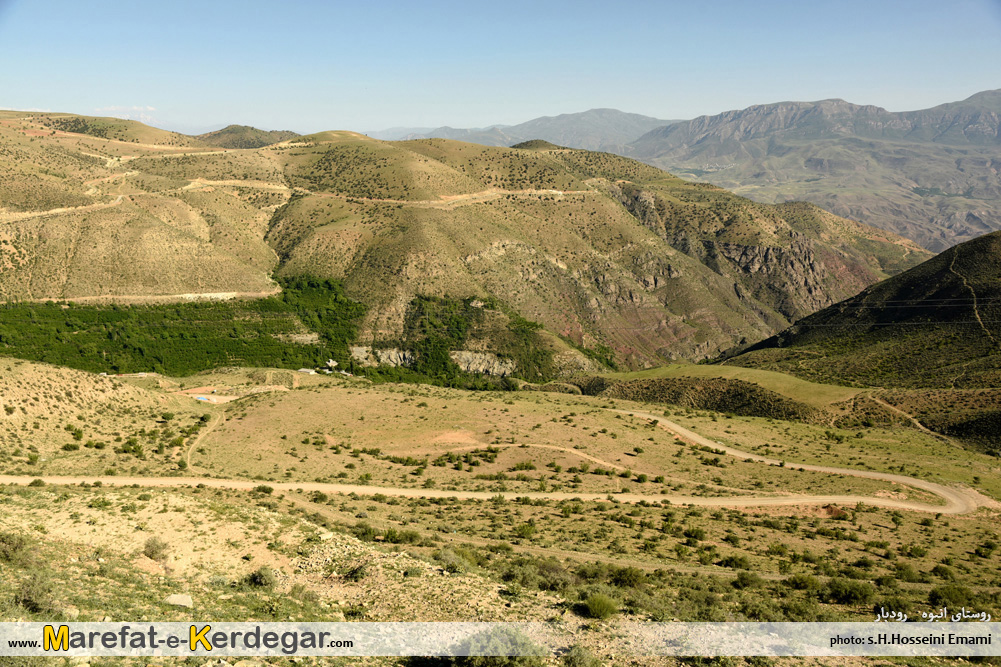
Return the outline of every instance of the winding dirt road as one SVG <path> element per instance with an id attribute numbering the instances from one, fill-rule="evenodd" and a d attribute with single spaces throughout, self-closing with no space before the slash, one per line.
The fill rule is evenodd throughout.
<path id="1" fill-rule="evenodd" d="M 660 416 L 638 411 L 614 410 L 619 413 L 656 422 L 658 426 L 694 443 L 722 451 L 729 455 L 746 460 L 751 460 L 773 466 L 786 465 L 796 469 L 885 481 L 923 489 L 946 500 L 945 506 L 880 498 L 840 496 L 836 503 L 859 502 L 874 505 L 919 511 L 934 511 L 946 514 L 961 514 L 975 511 L 980 507 L 999 508 L 1001 504 L 971 489 L 950 487 L 908 476 L 870 471 L 797 463 L 784 463 L 780 460 L 766 457 L 728 447 L 702 436 Z M 803 504 L 819 504 L 821 496 L 801 496 L 797 501 Z M 769 502 L 774 499 L 753 499 L 754 503 L 762 505 L 784 504 Z M 852 502 L 845 498 L 856 498 Z"/>

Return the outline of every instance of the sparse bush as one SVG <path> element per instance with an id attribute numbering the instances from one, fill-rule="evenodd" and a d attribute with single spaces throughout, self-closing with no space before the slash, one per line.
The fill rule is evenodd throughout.
<path id="1" fill-rule="evenodd" d="M 606 595 L 600 593 L 596 593 L 589 596 L 584 602 L 584 607 L 588 617 L 596 619 L 606 619 L 617 613 L 618 609 L 618 605 L 613 599 Z"/>
<path id="2" fill-rule="evenodd" d="M 303 584 L 299 583 L 292 586 L 287 596 L 304 603 L 314 603 L 319 601 L 319 596 L 316 592 L 311 590 Z"/>
<path id="3" fill-rule="evenodd" d="M 50 579 L 44 574 L 36 572 L 20 582 L 14 594 L 14 602 L 29 612 L 34 613 L 44 613 L 53 611 L 52 591 L 53 587 Z"/>
<path id="4" fill-rule="evenodd" d="M 565 667 L 602 667 L 601 661 L 592 654 L 585 648 L 579 645 L 574 645 L 567 653 L 562 656 L 562 660 Z"/>
<path id="5" fill-rule="evenodd" d="M 948 584 L 934 588 L 930 591 L 928 599 L 930 604 L 936 607 L 943 606 L 950 608 L 957 608 L 969 605 L 973 596 L 972 591 L 967 587 L 955 584 Z"/>
<path id="6" fill-rule="evenodd" d="M 246 576 L 244 582 L 249 586 L 255 588 L 262 588 L 269 589 L 273 588 L 277 581 L 273 570 L 269 567 L 263 566 Z"/>
<path id="7" fill-rule="evenodd" d="M 434 559 L 443 567 L 446 572 L 457 574 L 465 572 L 471 567 L 471 563 L 461 555 L 451 549 L 447 548 L 435 552 Z"/>
<path id="8" fill-rule="evenodd" d="M 943 579 L 951 580 L 955 579 L 955 574 L 953 570 L 947 566 L 942 564 L 937 564 L 931 571 L 931 573 Z"/>
<path id="9" fill-rule="evenodd" d="M 349 567 L 342 575 L 345 581 L 356 582 L 361 580 L 368 576 L 370 569 L 368 562 L 365 562 Z"/>
<path id="10" fill-rule="evenodd" d="M 536 526 L 530 523 L 524 523 L 515 527 L 514 532 L 517 537 L 525 539 L 531 538 L 537 531 Z"/>
<path id="11" fill-rule="evenodd" d="M 18 567 L 27 565 L 30 560 L 30 540 L 21 534 L 4 532 L 0 534 L 0 562 L 4 562 Z"/>
<path id="12" fill-rule="evenodd" d="M 730 555 L 720 560 L 718 564 L 722 567 L 725 567 L 735 569 L 749 570 L 751 566 L 750 562 L 746 556 L 740 555 L 741 556 Z"/>
<path id="13" fill-rule="evenodd" d="M 819 590 L 822 586 L 821 582 L 815 576 L 804 574 L 796 574 L 784 580 L 785 584 L 796 590 Z"/>
<path id="14" fill-rule="evenodd" d="M 621 587 L 636 587 L 642 585 L 646 579 L 646 573 L 639 569 L 634 567 L 625 567 L 616 569 L 611 576 L 611 582 L 615 585 Z"/>
<path id="15" fill-rule="evenodd" d="M 167 542 L 155 536 L 148 538 L 143 549 L 143 554 L 150 559 L 157 561 L 161 561 L 165 560 L 169 551 L 169 546 Z"/>
<path id="16" fill-rule="evenodd" d="M 542 657 L 546 652 L 517 630 L 503 628 L 496 630 L 486 631 L 469 639 L 464 651 L 470 654 L 469 656 L 452 658 L 452 664 L 458 667 L 544 667 L 545 663 Z M 412 662 L 411 665 L 419 665 L 419 662 Z"/>
<path id="17" fill-rule="evenodd" d="M 733 583 L 733 586 L 738 589 L 755 588 L 763 586 L 765 582 L 763 578 L 753 572 L 747 571 L 740 571 Z"/>

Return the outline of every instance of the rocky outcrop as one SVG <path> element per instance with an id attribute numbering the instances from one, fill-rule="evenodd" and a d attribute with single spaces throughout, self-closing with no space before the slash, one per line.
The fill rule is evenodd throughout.
<path id="1" fill-rule="evenodd" d="M 352 346 L 350 350 L 351 357 L 358 364 L 368 367 L 380 365 L 395 367 L 412 365 L 415 359 L 413 353 L 407 350 L 402 350 L 398 348 L 382 348 L 373 350 L 368 346 Z"/>
<path id="2" fill-rule="evenodd" d="M 513 374 L 517 369 L 517 364 L 512 360 L 502 358 L 491 352 L 476 352 L 464 350 L 456 350 L 449 353 L 450 357 L 464 372 L 503 377 Z M 374 350 L 368 346 L 354 346 L 349 349 L 353 360 L 360 365 L 369 367 L 373 366 L 408 367 L 413 365 L 416 359 L 412 351 L 396 348 L 379 348 Z"/>
<path id="3" fill-rule="evenodd" d="M 699 230 L 677 223 L 672 205 L 657 198 L 653 193 L 627 185 L 610 185 L 610 192 L 645 226 L 656 233 L 678 250 L 696 259 L 719 275 L 732 280 L 734 292 L 742 302 L 755 301 L 792 321 L 847 297 L 875 281 L 878 277 L 861 262 L 825 250 L 822 260 L 818 255 L 817 243 L 781 220 L 772 240 L 766 236 L 766 243 L 754 244 L 728 241 L 731 227 L 746 226 L 752 213 L 729 211 Z M 682 274 L 662 258 L 650 259 L 636 266 L 636 279 L 648 290 L 656 289 Z M 596 287 L 605 295 L 615 291 L 615 285 L 606 285 L 599 282 Z"/>
<path id="4" fill-rule="evenodd" d="M 517 365 L 513 360 L 500 358 L 495 354 L 487 352 L 476 352 L 461 350 L 449 352 L 451 360 L 465 372 L 502 377 L 513 374 L 517 369 Z"/>

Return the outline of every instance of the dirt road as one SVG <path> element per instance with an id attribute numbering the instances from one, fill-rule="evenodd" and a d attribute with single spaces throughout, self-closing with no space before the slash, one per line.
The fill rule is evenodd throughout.
<path id="1" fill-rule="evenodd" d="M 946 443 L 954 445 L 953 441 L 947 437 L 939 433 L 932 431 L 919 422 L 914 416 L 899 408 L 883 400 L 872 394 L 868 394 L 868 398 L 883 407 L 905 418 L 919 430 Z"/>
<path id="2" fill-rule="evenodd" d="M 824 473 L 887 481 L 921 489 L 943 498 L 947 504 L 943 506 L 933 506 L 920 503 L 879 498 L 859 498 L 867 504 L 923 511 L 934 511 L 950 514 L 961 514 L 975 511 L 980 507 L 999 508 L 1001 504 L 971 489 L 950 487 L 908 476 L 870 471 L 797 463 L 786 464 L 782 461 L 731 448 L 697 434 L 660 416 L 637 411 L 613 410 L 616 412 L 657 422 L 659 426 L 691 442 L 725 452 L 729 455 L 774 466 L 787 465 L 792 468 Z M 819 496 L 810 496 L 799 502 L 818 503 Z M 780 504 L 761 499 L 760 504 Z"/>
<path id="3" fill-rule="evenodd" d="M 533 499 L 599 501 L 612 497 L 623 503 L 654 502 L 711 507 L 731 507 L 735 508 L 772 506 L 835 505 L 852 506 L 859 503 L 897 509 L 948 514 L 957 514 L 975 511 L 980 505 L 969 497 L 957 491 L 936 485 L 930 485 L 942 490 L 947 501 L 947 505 L 935 505 L 884 498 L 847 495 L 755 497 L 711 498 L 675 495 L 648 495 L 621 493 L 612 495 L 596 493 L 455 491 L 443 489 L 406 488 L 309 482 L 269 482 L 250 480 L 186 477 L 57 476 L 43 476 L 42 480 L 48 484 L 71 485 L 100 482 L 104 486 L 135 486 L 156 488 L 175 487 L 193 487 L 201 484 L 209 488 L 252 490 L 259 485 L 266 485 L 277 491 L 318 491 L 337 494 L 381 495 L 411 498 L 491 499 L 500 496 L 510 500 L 525 497 Z M 5 476 L 0 476 L 0 484 L 26 485 L 37 478 L 28 476 Z M 900 477 L 908 483 L 921 481 Z"/>

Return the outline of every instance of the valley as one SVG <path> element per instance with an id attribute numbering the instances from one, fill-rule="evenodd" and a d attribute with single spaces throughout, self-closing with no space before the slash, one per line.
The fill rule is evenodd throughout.
<path id="1" fill-rule="evenodd" d="M 868 620 L 879 605 L 915 613 L 947 605 L 1001 611 L 1001 571 L 998 567 L 1001 467 L 991 431 L 997 419 L 994 233 L 934 256 L 912 241 L 797 202 L 766 206 L 626 158 L 529 140 L 508 149 L 431 138 L 388 143 L 345 131 L 299 136 L 237 127 L 191 138 L 126 121 L 40 113 L 0 118 L 6 169 L 0 226 L 0 574 L 12 584 L 0 607 L 5 619 L 181 620 L 195 613 L 222 620 L 542 620 L 562 624 L 575 655 L 615 662 L 619 622 Z M 174 594 L 191 597 L 191 607 L 165 602 Z"/>

